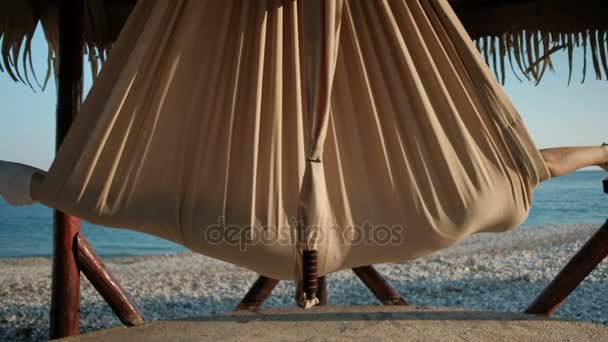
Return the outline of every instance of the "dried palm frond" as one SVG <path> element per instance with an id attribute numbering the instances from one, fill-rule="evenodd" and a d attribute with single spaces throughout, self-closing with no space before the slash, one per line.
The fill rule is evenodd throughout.
<path id="1" fill-rule="evenodd" d="M 608 33 L 608 1 L 604 0 L 453 0 L 456 11 L 472 38 L 490 42 L 480 46 L 483 58 L 494 69 L 499 80 L 505 82 L 505 69 L 501 66 L 508 62 L 517 79 L 525 78 L 538 84 L 547 71 L 554 71 L 552 56 L 559 51 L 565 51 L 568 57 L 569 69 L 568 83 L 572 81 L 574 64 L 574 50 L 581 49 L 584 57 L 581 62 L 582 68 L 582 81 L 584 82 L 587 72 L 587 57 L 590 53 L 594 74 L 597 79 L 608 79 L 607 41 Z M 499 39 L 487 39 L 494 36 Z"/>
<path id="2" fill-rule="evenodd" d="M 504 84 L 506 78 L 505 63 L 508 62 L 514 75 L 521 81 L 521 74 L 527 79 L 535 81 L 538 85 L 547 69 L 553 70 L 552 57 L 557 52 L 566 51 L 568 55 L 569 71 L 568 83 L 571 82 L 574 65 L 574 49 L 583 49 L 582 74 L 582 82 L 584 82 L 587 71 L 587 57 L 590 53 L 593 66 L 593 72 L 597 80 L 608 79 L 608 29 L 596 30 L 590 29 L 579 32 L 549 33 L 545 31 L 529 31 L 523 30 L 515 32 L 503 33 L 499 39 L 482 38 L 485 44 L 478 46 L 486 63 L 492 67 L 498 79 Z M 517 69 L 513 66 L 514 60 L 517 65 Z"/>
<path id="3" fill-rule="evenodd" d="M 28 70 L 33 70 L 32 66 L 31 45 L 32 41 L 39 19 L 36 12 L 32 10 L 30 1 L 21 1 L 19 2 L 9 2 L 3 10 L 5 15 L 0 16 L 0 47 L 2 59 L 0 63 L 0 71 L 6 71 L 11 78 L 15 81 L 20 81 L 31 85 Z"/>
<path id="4" fill-rule="evenodd" d="M 555 71 L 551 58 L 556 52 L 566 50 L 570 67 L 568 83 L 573 79 L 574 49 L 582 49 L 585 57 L 582 63 L 582 78 L 584 82 L 588 68 L 586 55 L 590 53 L 594 74 L 597 79 L 608 79 L 608 14 L 608 0 L 449 0 L 465 27 L 477 44 L 485 61 L 490 65 L 503 84 L 507 78 L 507 63 L 517 79 L 533 81 L 538 84 L 547 71 Z M 58 21 L 57 0 L 2 0 L 0 7 L 0 72 L 5 71 L 13 80 L 42 88 L 46 85 L 57 65 L 56 53 L 58 45 L 57 25 Z M 113 43 L 137 0 L 78 0 L 85 2 L 85 51 L 88 57 L 93 75 L 97 75 Z M 38 79 L 32 63 L 32 39 L 38 25 L 41 25 L 49 45 L 47 71 L 45 77 Z"/>
<path id="5" fill-rule="evenodd" d="M 55 55 L 58 48 L 58 9 L 56 1 L 28 0 L 3 0 L 0 6 L 0 46 L 1 50 L 0 71 L 5 72 L 15 81 L 24 83 L 33 88 L 37 87 L 44 89 L 59 64 Z M 89 60 L 93 76 L 97 75 L 113 43 L 125 22 L 134 3 L 99 0 L 85 0 L 85 16 L 84 25 L 85 43 L 84 50 Z M 32 40 L 39 24 L 48 43 L 47 69 L 44 77 L 39 79 L 32 63 Z"/>

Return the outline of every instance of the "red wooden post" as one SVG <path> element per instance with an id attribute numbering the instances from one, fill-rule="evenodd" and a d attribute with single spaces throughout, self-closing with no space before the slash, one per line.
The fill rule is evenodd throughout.
<path id="1" fill-rule="evenodd" d="M 258 309 L 263 303 L 271 294 L 272 290 L 279 284 L 279 280 L 274 279 L 263 276 L 260 276 L 253 285 L 240 303 L 236 309 L 239 310 L 245 310 L 254 311 Z"/>
<path id="2" fill-rule="evenodd" d="M 131 299 L 113 276 L 109 272 L 101 259 L 97 255 L 84 236 L 81 233 L 77 235 L 77 260 L 79 268 L 101 295 L 124 325 L 131 326 L 140 325 L 144 323 L 144 317 L 137 307 L 131 303 Z"/>
<path id="3" fill-rule="evenodd" d="M 363 266 L 352 269 L 354 272 L 360 279 L 384 305 L 408 305 L 406 301 L 402 297 L 375 269 L 373 266 Z"/>
<path id="4" fill-rule="evenodd" d="M 328 301 L 328 293 L 326 280 L 326 276 L 323 276 L 318 278 L 318 291 L 317 296 L 319 300 L 319 306 L 323 306 L 327 305 Z"/>
<path id="5" fill-rule="evenodd" d="M 50 335 L 51 339 L 75 335 L 79 334 L 80 302 L 80 277 L 75 258 L 74 249 L 75 238 L 80 230 L 80 221 L 76 218 L 56 211 L 54 217 L 54 239 L 53 262 L 52 295 L 50 318 Z M 59 46 L 58 50 L 59 66 L 58 73 L 56 147 L 59 148 L 74 118 L 79 110 L 82 98 L 83 86 L 83 48 L 84 44 L 83 21 L 83 0 L 60 0 L 59 5 Z"/>
<path id="6" fill-rule="evenodd" d="M 608 254 L 608 220 L 588 241 L 581 249 L 568 263 L 545 289 L 524 312 L 528 314 L 550 315 L 557 310 L 562 303 L 578 286 Z"/>

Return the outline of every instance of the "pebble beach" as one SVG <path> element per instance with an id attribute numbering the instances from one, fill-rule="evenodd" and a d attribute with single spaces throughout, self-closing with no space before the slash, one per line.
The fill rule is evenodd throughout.
<path id="1" fill-rule="evenodd" d="M 572 224 L 520 229 L 501 234 L 477 234 L 458 245 L 424 258 L 395 264 L 375 266 L 411 305 L 468 308 L 495 311 L 522 312 L 593 233 L 598 229 L 600 225 Z M 104 261 L 135 301 L 148 320 L 172 320 L 209 315 L 216 315 L 232 311 L 257 277 L 253 272 L 196 254 L 185 253 L 176 255 L 112 258 Z M 0 259 L 0 340 L 20 341 L 43 340 L 48 338 L 51 278 L 51 260 L 47 258 Z M 585 281 L 555 314 L 559 317 L 608 325 L 608 262 L 604 261 Z M 329 304 L 337 306 L 379 303 L 351 271 L 343 271 L 328 276 Z M 81 319 L 81 331 L 86 332 L 122 325 L 84 277 L 82 281 Z M 293 282 L 281 282 L 263 308 L 294 306 L 293 298 Z"/>

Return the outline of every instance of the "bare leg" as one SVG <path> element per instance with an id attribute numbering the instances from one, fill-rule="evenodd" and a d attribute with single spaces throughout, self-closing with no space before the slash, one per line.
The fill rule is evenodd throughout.
<path id="1" fill-rule="evenodd" d="M 564 147 L 544 149 L 540 151 L 550 172 L 552 177 L 556 177 L 568 174 L 585 167 L 594 166 L 600 166 L 608 171 L 608 146 L 595 146 L 593 147 Z"/>

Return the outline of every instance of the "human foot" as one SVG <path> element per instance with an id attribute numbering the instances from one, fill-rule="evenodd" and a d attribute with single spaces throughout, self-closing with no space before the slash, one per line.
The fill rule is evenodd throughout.
<path id="1" fill-rule="evenodd" d="M 607 162 L 597 165 L 608 172 L 608 161 Z M 604 147 L 606 151 L 606 155 L 608 156 L 608 143 L 604 143 L 603 142 L 602 147 Z"/>

